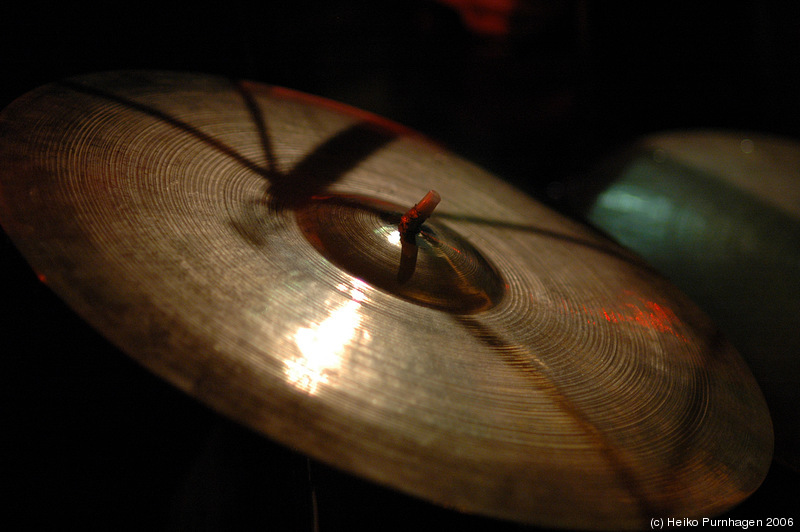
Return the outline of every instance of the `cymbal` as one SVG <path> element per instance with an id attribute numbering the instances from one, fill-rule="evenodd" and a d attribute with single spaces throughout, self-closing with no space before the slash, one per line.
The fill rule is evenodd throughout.
<path id="1" fill-rule="evenodd" d="M 348 472 L 457 510 L 538 525 L 583 528 L 642 528 L 653 518 L 702 516 L 723 512 L 751 494 L 765 478 L 773 450 L 770 417 L 759 388 L 737 353 L 693 303 L 631 253 L 529 198 L 497 178 L 417 134 L 384 119 L 333 102 L 281 88 L 202 75 L 158 72 L 112 72 L 85 76 L 47 85 L 22 97 L 4 111 L 0 123 L 0 222 L 41 278 L 82 317 L 133 358 L 198 400 L 268 437 Z M 404 240 L 397 229 L 404 212 L 432 189 L 442 201 L 420 230 Z"/>
<path id="2" fill-rule="evenodd" d="M 656 266 L 708 313 L 740 351 L 763 389 L 775 426 L 775 459 L 800 472 L 800 430 L 795 407 L 800 401 L 800 336 L 796 333 L 800 325 L 800 145 L 797 140 L 751 132 L 691 130 L 663 132 L 640 138 L 604 160 L 570 189 L 570 201 L 584 217 Z"/>

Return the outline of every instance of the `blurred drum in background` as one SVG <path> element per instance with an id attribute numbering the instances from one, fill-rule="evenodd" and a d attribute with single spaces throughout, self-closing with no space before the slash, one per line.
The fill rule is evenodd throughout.
<path id="1" fill-rule="evenodd" d="M 749 133 L 710 131 L 684 131 L 658 134 L 641 139 L 594 168 L 591 174 L 569 184 L 566 189 L 568 207 L 652 263 L 710 314 L 746 358 L 763 389 L 773 417 L 776 439 L 776 460 L 800 470 L 800 428 L 795 409 L 800 399 L 800 236 L 800 144 L 792 140 Z"/>

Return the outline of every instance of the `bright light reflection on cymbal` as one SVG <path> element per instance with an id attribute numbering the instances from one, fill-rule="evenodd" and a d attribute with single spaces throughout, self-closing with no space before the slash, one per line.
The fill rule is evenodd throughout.
<path id="1" fill-rule="evenodd" d="M 302 355 L 297 358 L 286 362 L 286 374 L 289 383 L 310 394 L 315 394 L 320 384 L 328 384 L 330 376 L 336 374 L 342 363 L 342 357 L 347 351 L 347 347 L 359 332 L 362 317 L 360 312 L 361 304 L 367 298 L 362 290 L 366 285 L 356 280 L 353 288 L 349 289 L 351 300 L 333 310 L 326 319 L 310 327 L 300 327 L 294 335 L 294 340 Z M 337 288 L 343 292 L 348 292 L 348 287 L 341 283 Z M 369 340 L 368 336 L 364 333 L 364 339 Z"/>
<path id="2" fill-rule="evenodd" d="M 390 244 L 395 245 L 400 245 L 400 233 L 398 230 L 394 230 L 387 234 L 387 240 Z"/>

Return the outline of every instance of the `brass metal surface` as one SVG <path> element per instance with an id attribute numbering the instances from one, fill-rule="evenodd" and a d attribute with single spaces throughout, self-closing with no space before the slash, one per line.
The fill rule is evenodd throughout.
<path id="1" fill-rule="evenodd" d="M 631 253 L 538 203 L 483 170 L 400 126 L 339 104 L 280 88 L 201 75 L 151 72 L 118 72 L 86 76 L 38 88 L 5 109 L 0 120 L 0 222 L 41 278 L 81 316 L 144 366 L 217 411 L 309 456 L 387 486 L 463 511 L 545 526 L 610 529 L 650 527 L 650 518 L 706 516 L 726 511 L 753 492 L 765 477 L 773 449 L 770 417 L 759 388 L 736 352 L 695 305 Z M 402 270 L 403 248 L 391 225 L 430 188 L 443 199 L 416 237 L 416 262 Z"/>
<path id="2" fill-rule="evenodd" d="M 776 459 L 800 472 L 800 423 L 796 412 L 800 397 L 800 185 L 800 141 L 752 132 L 708 130 L 666 131 L 641 138 L 601 162 L 571 190 L 570 199 L 579 214 L 654 265 L 707 312 L 744 357 L 764 392 L 774 422 Z"/>

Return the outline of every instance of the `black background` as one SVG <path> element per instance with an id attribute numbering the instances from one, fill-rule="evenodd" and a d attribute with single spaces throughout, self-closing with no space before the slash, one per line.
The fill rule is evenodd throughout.
<path id="1" fill-rule="evenodd" d="M 3 30 L 0 34 L 0 107 L 41 84 L 86 72 L 135 68 L 197 71 L 276 84 L 336 99 L 387 116 L 433 137 L 558 208 L 556 200 L 546 195 L 550 184 L 579 174 L 596 160 L 637 136 L 665 129 L 716 128 L 757 131 L 800 139 L 800 4 L 792 2 L 743 2 L 711 6 L 690 2 L 520 1 L 507 35 L 490 37 L 469 30 L 455 9 L 434 1 L 297 1 L 253 4 L 238 1 L 189 5 L 130 3 L 78 6 L 27 3 L 3 8 Z M 311 525 L 310 485 L 315 486 L 320 526 L 417 528 L 422 524 L 516 528 L 510 524 L 463 516 L 376 487 L 307 460 L 221 418 L 145 372 L 88 328 L 38 282 L 3 234 L 2 252 L 2 346 L 3 482 L 13 494 L 0 505 L 32 523 L 114 529 L 240 529 L 258 525 L 307 530 Z M 739 518 L 797 517 L 797 474 L 776 465 L 761 490 L 731 514 Z"/>

